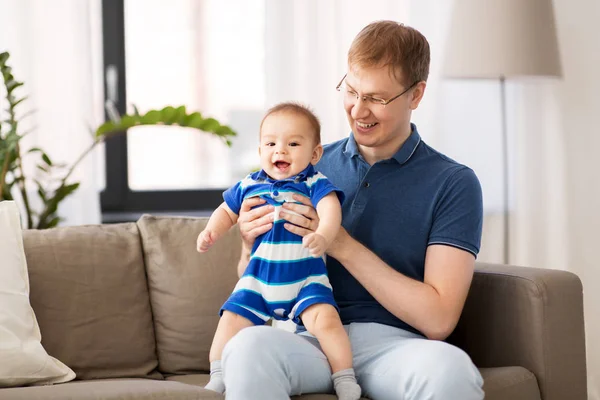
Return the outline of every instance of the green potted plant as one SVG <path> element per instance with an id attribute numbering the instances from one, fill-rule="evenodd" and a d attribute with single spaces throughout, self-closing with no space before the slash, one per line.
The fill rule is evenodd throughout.
<path id="1" fill-rule="evenodd" d="M 43 149 L 37 147 L 26 149 L 21 149 L 21 140 L 24 136 L 19 125 L 24 116 L 17 118 L 16 109 L 26 101 L 26 97 L 16 98 L 15 89 L 24 85 L 13 77 L 12 68 L 8 65 L 9 53 L 4 51 L 0 56 L 0 70 L 6 92 L 5 99 L 8 105 L 7 110 L 8 118 L 0 122 L 0 200 L 15 200 L 25 212 L 24 219 L 24 228 L 46 229 L 57 226 L 61 220 L 57 212 L 59 204 L 68 196 L 76 191 L 80 183 L 72 181 L 71 176 L 77 166 L 96 146 L 112 136 L 122 134 L 132 127 L 142 125 L 177 125 L 216 135 L 222 139 L 226 145 L 231 146 L 230 139 L 237 134 L 229 127 L 221 124 L 213 118 L 205 118 L 198 112 L 189 113 L 184 106 L 174 107 L 168 106 L 160 110 L 151 110 L 141 115 L 136 108 L 134 113 L 121 116 L 100 125 L 93 133 L 94 139 L 91 145 L 70 165 L 54 162 Z M 37 156 L 36 163 L 38 174 L 34 177 L 26 175 L 23 166 L 23 158 L 27 157 Z M 43 205 L 38 209 L 34 209 L 30 197 L 33 192 L 32 187 L 36 187 L 35 194 Z"/>

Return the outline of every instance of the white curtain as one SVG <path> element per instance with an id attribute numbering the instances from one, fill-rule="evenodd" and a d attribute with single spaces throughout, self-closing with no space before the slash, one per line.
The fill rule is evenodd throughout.
<path id="1" fill-rule="evenodd" d="M 266 76 L 266 103 L 268 108 L 281 101 L 300 101 L 310 106 L 321 120 L 323 143 L 331 142 L 346 136 L 349 130 L 342 105 L 342 99 L 334 88 L 346 72 L 347 66 L 347 51 L 355 35 L 366 25 L 374 20 L 389 19 L 407 22 L 409 10 L 409 1 L 374 0 L 367 3 L 359 0 L 340 0 L 320 1 L 316 0 L 290 1 L 266 0 L 266 45 L 265 54 Z"/>
<path id="2" fill-rule="evenodd" d="M 11 55 L 10 61 L 16 79 L 25 83 L 18 94 L 29 96 L 29 100 L 19 107 L 20 112 L 34 111 L 33 115 L 26 119 L 22 126 L 23 130 L 34 129 L 23 140 L 23 148 L 42 147 L 54 162 L 72 164 L 77 158 L 93 141 L 88 127 L 95 127 L 103 121 L 102 108 L 101 23 L 100 0 L 83 1 L 77 0 L 0 0 L 0 51 L 8 51 Z M 100 222 L 99 192 L 102 180 L 100 159 L 103 155 L 98 149 L 82 162 L 72 176 L 72 182 L 81 182 L 80 188 L 62 203 L 57 212 L 65 219 L 62 225 L 71 225 Z M 25 165 L 28 177 L 36 173 L 33 163 L 26 161 Z M 32 197 L 36 187 L 32 187 Z"/>

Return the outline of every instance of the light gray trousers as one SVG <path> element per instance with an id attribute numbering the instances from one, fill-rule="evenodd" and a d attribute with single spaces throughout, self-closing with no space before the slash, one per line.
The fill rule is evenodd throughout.
<path id="1" fill-rule="evenodd" d="M 467 354 L 460 349 L 444 342 L 425 339 L 421 336 L 404 330 L 376 323 L 353 323 L 345 326 L 352 345 L 354 367 L 358 382 L 363 391 L 362 396 L 377 400 L 435 400 L 444 399 L 477 400 L 485 398 L 482 388 L 483 379 Z M 300 335 L 268 326 L 259 326 L 243 329 L 225 346 L 222 361 L 227 400 L 288 400 L 290 396 L 309 393 L 333 393 L 330 367 L 315 338 L 306 333 Z"/>

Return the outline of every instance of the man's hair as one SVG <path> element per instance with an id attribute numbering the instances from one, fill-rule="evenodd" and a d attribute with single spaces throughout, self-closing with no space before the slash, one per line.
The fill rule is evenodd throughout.
<path id="1" fill-rule="evenodd" d="M 306 118 L 313 129 L 314 133 L 315 144 L 321 144 L 320 125 L 318 117 L 312 112 L 310 108 L 300 103 L 294 102 L 283 102 L 274 106 L 267 111 L 262 120 L 260 126 L 260 132 L 262 132 L 262 127 L 264 122 L 268 116 L 279 113 L 292 113 Z"/>
<path id="2" fill-rule="evenodd" d="M 373 22 L 362 29 L 353 41 L 348 52 L 348 62 L 349 66 L 356 65 L 360 67 L 389 66 L 396 80 L 405 85 L 410 85 L 416 82 L 427 80 L 429 72 L 430 58 L 430 48 L 427 39 L 417 30 L 394 21 L 385 20 Z"/>

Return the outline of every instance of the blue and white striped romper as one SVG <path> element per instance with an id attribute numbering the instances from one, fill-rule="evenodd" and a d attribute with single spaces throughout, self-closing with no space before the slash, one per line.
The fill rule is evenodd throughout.
<path id="1" fill-rule="evenodd" d="M 259 196 L 275 207 L 275 217 L 272 229 L 256 239 L 248 266 L 228 299 L 221 308 L 220 315 L 225 310 L 244 316 L 256 325 L 262 325 L 272 317 L 279 320 L 291 319 L 298 324 L 302 324 L 299 317 L 305 309 L 314 304 L 323 303 L 330 304 L 337 308 L 327 274 L 324 258 L 312 256 L 308 250 L 302 246 L 302 237 L 286 230 L 283 225 L 287 221 L 277 218 L 283 202 L 295 202 L 291 195 L 295 193 L 302 194 L 310 198 L 314 207 L 324 196 L 335 191 L 342 203 L 344 194 L 337 188 L 322 174 L 310 165 L 298 175 L 284 180 L 274 181 L 262 170 L 251 174 L 223 193 L 225 201 L 232 211 L 239 215 L 241 204 L 246 198 Z"/>

